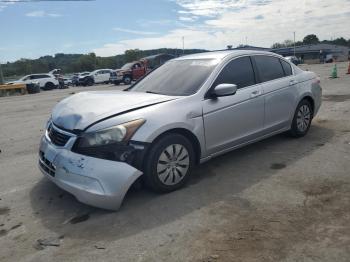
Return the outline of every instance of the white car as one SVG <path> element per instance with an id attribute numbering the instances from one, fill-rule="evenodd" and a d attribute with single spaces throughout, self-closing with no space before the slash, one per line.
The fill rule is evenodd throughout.
<path id="1" fill-rule="evenodd" d="M 27 75 L 23 77 L 16 81 L 14 81 L 8 84 L 21 83 L 28 84 L 33 83 L 37 83 L 40 87 L 41 89 L 46 90 L 50 90 L 58 87 L 59 85 L 59 83 L 57 79 L 53 75 L 49 74 L 30 74 L 32 75 Z"/>
<path id="2" fill-rule="evenodd" d="M 100 70 L 96 70 L 85 76 L 83 76 L 79 77 L 79 84 L 86 86 L 90 86 L 94 84 L 101 83 L 109 83 L 110 79 L 111 72 L 114 70 L 110 69 L 98 69 Z"/>

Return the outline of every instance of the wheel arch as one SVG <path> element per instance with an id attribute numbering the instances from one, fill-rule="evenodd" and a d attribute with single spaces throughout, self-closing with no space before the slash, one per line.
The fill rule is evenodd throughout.
<path id="1" fill-rule="evenodd" d="M 179 134 L 187 138 L 192 145 L 195 153 L 195 163 L 198 164 L 200 163 L 201 153 L 201 146 L 199 140 L 195 134 L 189 130 L 185 128 L 173 128 L 163 132 L 160 134 L 152 141 L 151 146 L 156 143 L 159 139 L 167 135 L 172 134 Z"/>
<path id="2" fill-rule="evenodd" d="M 315 106 L 315 102 L 313 98 L 311 97 L 313 96 L 308 95 L 304 95 L 306 96 L 303 96 L 300 100 L 298 104 L 302 101 L 305 100 L 307 100 L 311 105 L 312 109 L 312 113 L 314 114 Z"/>

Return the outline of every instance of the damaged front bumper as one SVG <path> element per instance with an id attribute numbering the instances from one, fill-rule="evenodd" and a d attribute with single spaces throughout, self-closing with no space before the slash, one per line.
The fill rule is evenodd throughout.
<path id="1" fill-rule="evenodd" d="M 64 147 L 59 147 L 52 144 L 46 133 L 41 140 L 39 152 L 39 167 L 43 174 L 61 188 L 73 194 L 79 201 L 96 207 L 113 210 L 118 210 L 127 191 L 137 178 L 142 175 L 142 172 L 127 163 L 107 160 L 86 156 L 72 152 L 69 147 L 74 143 L 74 138 Z"/>

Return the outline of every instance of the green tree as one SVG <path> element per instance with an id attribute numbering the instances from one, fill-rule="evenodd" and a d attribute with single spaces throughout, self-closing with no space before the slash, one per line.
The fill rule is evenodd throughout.
<path id="1" fill-rule="evenodd" d="M 140 55 L 140 50 L 138 49 L 129 49 L 131 50 L 126 50 L 125 53 L 124 52 L 126 62 L 131 62 L 137 60 L 139 60 L 141 58 Z"/>
<path id="2" fill-rule="evenodd" d="M 312 34 L 305 36 L 303 39 L 303 43 L 308 45 L 315 44 L 319 43 L 319 41 L 318 37 L 314 34 Z"/>
<path id="3" fill-rule="evenodd" d="M 288 39 L 284 41 L 283 44 L 285 47 L 290 47 L 294 46 L 294 44 L 293 40 Z"/>
<path id="4" fill-rule="evenodd" d="M 274 43 L 271 47 L 272 49 L 283 48 L 284 47 L 283 44 L 276 42 L 278 43 Z"/>

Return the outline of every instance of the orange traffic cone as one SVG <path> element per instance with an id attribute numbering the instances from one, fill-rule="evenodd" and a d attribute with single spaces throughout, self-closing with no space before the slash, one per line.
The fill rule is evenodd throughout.
<path id="1" fill-rule="evenodd" d="M 350 60 L 349 62 L 347 74 L 350 74 Z"/>

